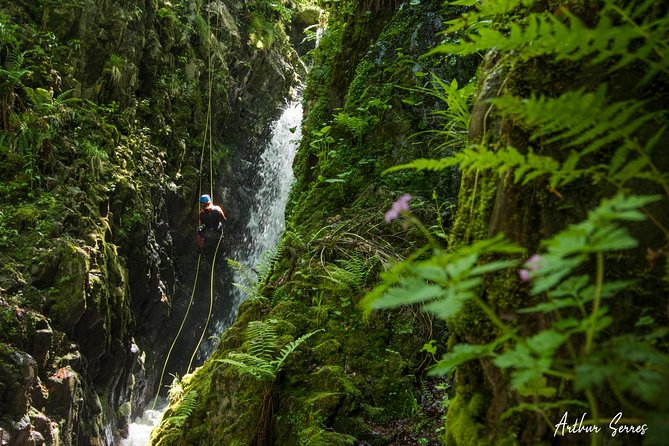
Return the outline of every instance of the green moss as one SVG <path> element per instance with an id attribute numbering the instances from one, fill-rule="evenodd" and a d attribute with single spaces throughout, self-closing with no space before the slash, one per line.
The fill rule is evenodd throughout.
<path id="1" fill-rule="evenodd" d="M 479 420 L 482 415 L 483 405 L 484 399 L 482 395 L 477 393 L 470 396 L 467 400 L 459 394 L 450 402 L 446 418 L 446 429 L 443 439 L 445 445 L 450 446 L 477 446 L 485 436 L 483 433 L 483 425 Z"/>
<path id="2" fill-rule="evenodd" d="M 54 287 L 50 290 L 48 303 L 52 317 L 57 323 L 67 331 L 72 329 L 76 323 L 80 319 L 87 307 L 86 291 L 87 273 L 90 268 L 88 256 L 81 248 L 70 242 L 64 242 L 60 245 L 59 252 L 60 263 L 54 279 Z"/>
<path id="3" fill-rule="evenodd" d="M 349 435 L 328 431 L 318 427 L 312 426 L 300 432 L 300 440 L 299 445 L 310 446 L 352 446 L 357 443 L 355 438 Z"/>
<path id="4" fill-rule="evenodd" d="M 335 339 L 329 339 L 317 345 L 313 349 L 314 359 L 319 363 L 335 362 L 336 363 L 339 358 L 342 347 L 341 343 Z"/>

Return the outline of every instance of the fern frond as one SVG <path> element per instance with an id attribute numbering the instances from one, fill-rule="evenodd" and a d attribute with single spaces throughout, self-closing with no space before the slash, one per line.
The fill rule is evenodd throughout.
<path id="1" fill-rule="evenodd" d="M 24 53 L 19 51 L 14 51 L 8 55 L 4 65 L 4 67 L 0 67 L 0 79 L 8 81 L 11 87 L 19 83 L 21 78 L 30 72 L 30 70 L 22 68 L 24 61 Z"/>
<path id="2" fill-rule="evenodd" d="M 185 394 L 174 412 L 174 414 L 166 419 L 164 423 L 168 423 L 178 428 L 183 426 L 192 414 L 197 405 L 198 394 L 196 390 L 191 390 Z"/>
<path id="3" fill-rule="evenodd" d="M 471 29 L 471 26 L 481 22 L 485 19 L 495 15 L 505 14 L 515 10 L 520 7 L 525 6 L 531 6 L 537 0 L 497 0 L 493 1 L 469 0 L 448 1 L 449 6 L 477 6 L 478 10 L 464 13 L 461 17 L 450 22 L 451 26 L 447 32 L 455 31 L 466 28 Z"/>
<path id="4" fill-rule="evenodd" d="M 567 92 L 556 98 L 539 97 L 533 96 L 526 99 L 510 96 L 496 98 L 493 102 L 503 115 L 512 117 L 524 123 L 532 130 L 531 141 L 548 135 L 547 145 L 554 142 L 564 142 L 566 147 L 587 146 L 580 152 L 584 155 L 595 151 L 611 143 L 618 142 L 631 135 L 646 122 L 654 118 L 656 114 L 642 113 L 643 107 L 647 104 L 643 101 L 620 101 L 609 104 L 606 95 L 606 85 L 602 84 L 595 92 L 587 92 L 583 89 Z"/>
<path id="5" fill-rule="evenodd" d="M 231 365 L 237 368 L 240 373 L 249 374 L 255 378 L 262 381 L 273 381 L 283 366 L 288 356 L 304 342 L 310 337 L 323 329 L 309 333 L 295 340 L 290 342 L 281 349 L 278 356 L 274 359 L 270 356 L 268 350 L 261 348 L 262 339 L 268 332 L 267 327 L 271 327 L 278 321 L 272 320 L 267 323 L 262 321 L 254 321 L 248 324 L 252 330 L 247 329 L 246 335 L 256 337 L 248 340 L 254 348 L 259 350 L 260 355 L 234 352 L 229 353 L 228 358 L 215 360 L 215 362 L 223 363 Z M 270 344 L 273 346 L 271 354 L 274 352 L 276 344 L 276 334 L 273 333 L 274 340 Z"/>
<path id="6" fill-rule="evenodd" d="M 285 346 L 281 350 L 279 356 L 273 362 L 274 367 L 277 373 L 281 370 L 285 362 L 288 357 L 293 352 L 303 343 L 309 338 L 317 333 L 325 329 L 320 329 L 304 335 L 297 339 L 290 342 Z"/>
<path id="7" fill-rule="evenodd" d="M 518 58 L 526 60 L 537 56 L 552 55 L 557 60 L 583 60 L 593 63 L 616 62 L 611 70 L 617 70 L 637 61 L 643 62 L 648 68 L 651 76 L 660 71 L 668 73 L 666 40 L 669 29 L 669 22 L 666 18 L 638 23 L 631 18 L 619 24 L 608 13 L 614 8 L 603 9 L 596 26 L 591 28 L 567 10 L 560 10 L 564 20 L 550 13 L 538 13 L 530 14 L 524 23 L 510 23 L 508 31 L 497 30 L 485 25 L 477 28 L 475 33 L 470 33 L 465 40 L 455 43 L 445 43 L 438 46 L 428 54 L 445 53 L 465 55 L 474 54 L 495 48 L 502 51 L 516 50 Z"/>
<path id="8" fill-rule="evenodd" d="M 233 283 L 233 285 L 247 295 L 248 299 L 263 299 L 261 292 L 263 286 L 272 272 L 272 267 L 279 259 L 283 254 L 284 244 L 283 240 L 276 246 L 268 250 L 262 254 L 258 263 L 252 268 L 237 261 L 232 259 L 227 259 L 228 265 L 235 271 L 238 281 Z"/>
<path id="9" fill-rule="evenodd" d="M 249 374 L 255 378 L 262 381 L 272 380 L 276 374 L 271 363 L 265 359 L 251 355 L 233 352 L 229 354 L 229 358 L 227 358 L 216 360 L 216 362 L 225 363 L 234 366 L 242 374 Z"/>
<path id="10" fill-rule="evenodd" d="M 400 165 L 394 166 L 385 170 L 382 174 L 384 175 L 390 173 L 400 170 L 413 169 L 420 171 L 424 170 L 433 171 L 440 171 L 460 164 L 460 160 L 457 154 L 456 155 L 439 159 L 427 159 L 423 158 L 414 160 L 412 162 Z"/>
<path id="11" fill-rule="evenodd" d="M 411 90 L 426 94 L 435 98 L 446 104 L 446 109 L 433 111 L 431 114 L 444 122 L 444 127 L 440 130 L 430 130 L 416 133 L 412 136 L 428 133 L 434 133 L 441 137 L 443 141 L 434 151 L 438 151 L 445 148 L 465 147 L 467 140 L 467 134 L 469 123 L 471 118 L 470 105 L 471 100 L 475 91 L 475 82 L 470 82 L 463 87 L 459 87 L 457 80 L 453 79 L 451 83 L 447 83 L 434 74 L 432 74 L 431 87 L 422 87 L 412 88 Z"/>
<path id="12" fill-rule="evenodd" d="M 527 7 L 535 3 L 536 0 L 485 0 L 483 1 L 477 0 L 479 13 L 486 16 L 505 14 L 514 10 L 522 6 Z"/>
<path id="13" fill-rule="evenodd" d="M 251 321 L 248 326 L 245 332 L 245 338 L 249 346 L 249 351 L 251 355 L 267 360 L 271 359 L 271 358 L 278 347 L 278 338 L 275 327 L 277 321 L 273 319 L 266 321 Z"/>
<path id="14" fill-rule="evenodd" d="M 336 262 L 340 265 L 328 264 L 325 269 L 327 275 L 320 275 L 334 285 L 336 290 L 344 290 L 351 289 L 355 291 L 359 291 L 363 288 L 372 265 L 365 260 L 356 255 L 352 255 L 348 260 L 341 259 Z"/>
<path id="15" fill-rule="evenodd" d="M 235 282 L 233 282 L 232 285 L 241 291 L 248 296 L 253 296 L 255 292 L 255 289 L 247 286 L 241 283 Z"/>
<path id="16" fill-rule="evenodd" d="M 271 272 L 274 265 L 283 255 L 284 245 L 283 238 L 275 247 L 269 249 L 262 254 L 258 263 L 255 268 L 259 284 L 264 284 Z"/>

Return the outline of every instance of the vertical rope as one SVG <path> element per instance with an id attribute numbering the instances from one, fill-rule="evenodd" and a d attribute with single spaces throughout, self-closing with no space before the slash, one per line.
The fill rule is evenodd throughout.
<path id="1" fill-rule="evenodd" d="M 155 407 L 162 383 L 166 369 L 166 366 L 168 362 L 175 344 L 181 333 L 184 326 L 194 299 L 195 291 L 199 274 L 201 255 L 198 255 L 198 260 L 194 284 L 192 288 L 192 292 L 190 298 L 187 309 L 177 333 L 171 345 L 164 363 L 160 377 L 159 384 L 156 396 L 154 399 L 151 410 L 155 410 Z"/>
<path id="2" fill-rule="evenodd" d="M 214 282 L 213 280 L 217 254 L 220 246 L 221 241 L 223 237 L 219 235 L 219 237 L 215 252 L 213 257 L 210 276 L 210 300 L 209 311 L 205 325 L 200 338 L 197 345 L 194 350 L 192 355 L 187 369 L 187 373 L 189 373 L 192 365 L 192 363 L 206 333 L 211 316 L 213 307 L 213 288 Z"/>

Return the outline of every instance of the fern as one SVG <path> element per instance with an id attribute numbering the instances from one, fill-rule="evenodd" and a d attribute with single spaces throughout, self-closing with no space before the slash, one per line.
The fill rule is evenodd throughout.
<path id="1" fill-rule="evenodd" d="M 526 183 L 542 175 L 550 175 L 551 183 L 555 183 L 554 187 L 572 181 L 582 175 L 582 171 L 574 169 L 573 161 L 570 157 L 562 169 L 559 162 L 551 157 L 536 154 L 530 148 L 528 154 L 523 154 L 513 147 L 508 147 L 503 150 L 492 150 L 484 145 L 473 145 L 452 156 L 437 160 L 429 159 L 418 159 L 406 164 L 400 165 L 387 169 L 384 173 L 405 169 L 439 171 L 458 165 L 463 172 L 475 170 L 494 170 L 500 174 L 515 169 L 514 177 L 516 182 L 521 181 Z"/>
<path id="2" fill-rule="evenodd" d="M 530 6 L 535 3 L 536 0 L 497 0 L 493 1 L 469 0 L 459 0 L 457 1 L 451 1 L 447 3 L 453 6 L 477 6 L 479 11 L 476 13 L 480 16 L 485 17 L 493 15 L 504 14 L 512 11 L 522 6 Z"/>
<path id="3" fill-rule="evenodd" d="M 278 321 L 273 319 L 266 321 L 251 321 L 245 332 L 245 337 L 249 353 L 231 352 L 228 358 L 221 359 L 215 361 L 235 366 L 241 374 L 249 374 L 259 381 L 270 382 L 274 381 L 283 367 L 287 358 L 303 343 L 310 337 L 323 330 L 318 330 L 304 335 L 297 339 L 290 342 L 282 347 L 277 356 L 273 355 L 278 347 L 278 337 L 274 328 Z"/>
<path id="4" fill-rule="evenodd" d="M 266 321 L 250 321 L 245 332 L 245 339 L 249 346 L 249 351 L 251 355 L 266 360 L 270 359 L 278 347 L 278 338 L 275 327 L 278 321 L 274 318 Z"/>
<path id="5" fill-rule="evenodd" d="M 79 102 L 79 98 L 68 97 L 73 94 L 73 89 L 62 92 L 61 94 L 54 98 L 53 93 L 42 88 L 33 88 L 25 86 L 21 84 L 21 87 L 31 103 L 38 112 L 43 114 L 46 117 L 55 115 L 59 111 L 67 104 Z"/>
<path id="6" fill-rule="evenodd" d="M 198 398 L 198 394 L 196 390 L 191 390 L 184 395 L 173 414 L 164 421 L 164 422 L 172 425 L 177 428 L 183 427 L 186 422 L 190 417 L 197 406 Z"/>
<path id="7" fill-rule="evenodd" d="M 239 289 L 251 299 L 259 297 L 256 291 L 258 281 L 257 277 L 249 267 L 233 259 L 228 258 L 227 263 L 233 270 L 235 272 L 236 280 L 233 284 L 233 286 Z"/>
<path id="8" fill-rule="evenodd" d="M 10 90 L 14 88 L 14 86 L 20 83 L 21 78 L 30 73 L 30 70 L 22 68 L 25 57 L 23 52 L 15 51 L 8 55 L 4 63 L 0 68 L 0 77 L 6 85 L 2 86 L 4 90 Z"/>
<path id="9" fill-rule="evenodd" d="M 536 398 L 553 398 L 559 390 L 548 385 L 547 377 L 557 377 L 581 390 L 608 380 L 616 381 L 619 389 L 630 391 L 639 383 L 627 377 L 638 379 L 643 374 L 636 368 L 645 361 L 652 364 L 656 382 L 647 383 L 648 395 L 642 396 L 643 401 L 655 402 L 659 383 L 669 375 L 669 360 L 650 346 L 644 345 L 634 336 L 620 337 L 616 342 L 597 344 L 598 336 L 611 324 L 612 319 L 602 301 L 612 298 L 631 285 L 631 281 L 604 282 L 604 254 L 617 253 L 637 247 L 637 243 L 623 224 L 645 219 L 640 209 L 659 198 L 651 196 L 626 196 L 619 194 L 601 204 L 589 213 L 586 220 L 569 227 L 544 242 L 545 251 L 539 258 L 539 265 L 531 270 L 532 294 L 546 297 L 546 301 L 520 311 L 526 313 L 557 313 L 550 326 L 534 334 L 521 336 L 513 329 L 505 325 L 483 299 L 478 297 L 477 288 L 482 285 L 484 276 L 498 273 L 515 264 L 513 259 L 482 262 L 488 252 L 506 255 L 518 253 L 519 249 L 500 237 L 479 242 L 450 253 L 436 252 L 431 258 L 422 261 L 410 260 L 402 265 L 402 274 L 384 274 L 384 282 L 364 299 L 364 306 L 372 309 L 393 308 L 422 302 L 424 309 L 446 320 L 455 317 L 466 302 L 474 302 L 502 333 L 488 344 L 458 344 L 452 347 L 431 371 L 432 375 L 444 375 L 468 361 L 488 356 L 497 367 L 509 370 L 512 388 L 523 396 Z M 569 358 L 558 357 L 558 350 L 568 342 L 584 343 L 580 356 L 573 352 Z M 594 257 L 599 265 L 593 279 L 587 274 L 576 274 Z M 639 354 L 622 357 L 620 346 L 623 342 L 635 348 Z M 620 367 L 627 372 L 624 378 L 617 374 L 598 377 L 602 372 L 610 369 L 616 371 Z M 524 405 L 521 410 L 536 410 L 543 402 L 537 399 L 533 405 Z M 656 336 L 667 334 L 665 329 Z"/>
<path id="10" fill-rule="evenodd" d="M 468 55 L 495 48 L 504 51 L 517 50 L 519 58 L 525 60 L 540 56 L 552 55 L 557 60 L 588 60 L 592 63 L 616 62 L 611 70 L 617 70 L 637 61 L 645 64 L 649 70 L 649 78 L 660 72 L 669 73 L 667 62 L 669 54 L 667 42 L 656 36 L 666 36 L 669 31 L 669 22 L 666 18 L 655 20 L 641 20 L 635 15 L 629 15 L 630 10 L 617 7 L 611 2 L 607 2 L 608 7 L 603 9 L 594 28 L 590 28 L 567 10 L 560 10 L 565 19 L 549 13 L 538 13 L 530 14 L 524 23 L 510 23 L 508 31 L 497 30 L 485 25 L 476 28 L 476 33 L 470 33 L 465 41 L 441 44 L 430 52 Z M 472 17 L 466 17 L 456 22 L 450 31 L 463 28 L 471 23 L 472 18 L 480 20 L 491 12 L 496 11 L 495 2 L 487 1 L 481 7 L 480 12 Z M 521 3 L 512 1 L 498 11 L 503 13 L 508 7 Z M 632 12 L 645 11 L 650 5 L 643 4 L 640 9 Z M 617 20 L 611 17 L 613 12 L 618 14 Z M 620 24 L 621 16 L 624 21 Z"/>
<path id="11" fill-rule="evenodd" d="M 565 93 L 556 98 L 539 97 L 521 98 L 513 96 L 503 96 L 492 101 L 502 116 L 513 118 L 517 123 L 525 126 L 530 135 L 530 141 L 543 145 L 559 144 L 563 151 L 570 150 L 562 162 L 550 156 L 537 154 L 530 146 L 525 154 L 512 147 L 493 150 L 483 145 L 471 145 L 461 152 L 440 160 L 420 159 L 388 169 L 386 173 L 402 169 L 410 169 L 439 171 L 458 164 L 463 171 L 479 170 L 495 170 L 501 173 L 514 170 L 514 181 L 525 184 L 539 177 L 546 177 L 551 187 L 556 188 L 564 186 L 580 178 L 588 177 L 596 182 L 607 180 L 622 188 L 630 180 L 642 178 L 664 184 L 668 178 L 652 166 L 649 155 L 664 133 L 664 127 L 642 147 L 633 135 L 645 124 L 662 118 L 662 112 L 644 112 L 645 101 L 621 101 L 609 103 L 606 94 L 606 86 L 602 85 L 595 92 L 587 92 L 582 89 Z M 610 165 L 602 164 L 582 163 L 585 157 L 597 152 L 605 152 L 611 159 Z M 612 155 L 608 155 L 612 147 L 616 147 Z"/>
<path id="12" fill-rule="evenodd" d="M 240 353 L 230 353 L 228 358 L 217 360 L 220 362 L 235 366 L 241 374 L 249 374 L 259 381 L 271 381 L 274 379 L 275 375 L 271 362 L 252 355 Z"/>
<path id="13" fill-rule="evenodd" d="M 506 324 L 489 303 L 484 285 L 502 285 L 515 296 L 524 291 L 508 284 L 514 275 L 514 246 L 490 256 L 490 247 L 504 240 L 479 242 L 451 253 L 435 249 L 426 260 L 427 247 L 382 275 L 383 282 L 362 300 L 367 310 L 420 304 L 425 310 L 451 322 L 463 339 L 471 338 L 461 324 L 480 311 L 487 316 L 495 329 L 478 329 L 472 338 L 493 336 L 489 344 L 455 344 L 432 371 L 440 376 L 467 362 L 485 357 L 511 379 L 509 393 L 516 393 L 526 401 L 506 414 L 530 409 L 547 417 L 546 410 L 554 410 L 560 402 L 587 407 L 597 423 L 598 404 L 594 391 L 612 391 L 611 396 L 626 406 L 629 400 L 654 409 L 663 407 L 659 395 L 669 375 L 669 359 L 661 352 L 667 331 L 663 326 L 648 335 L 637 329 L 618 336 L 608 328 L 615 320 L 606 305 L 623 292 L 639 296 L 649 291 L 647 284 L 626 279 L 620 269 L 619 257 L 640 246 L 627 229 L 630 223 L 648 218 L 667 236 L 664 215 L 652 216 L 662 205 L 653 203 L 658 197 L 630 196 L 630 189 L 657 190 L 653 181 L 669 196 L 669 180 L 660 151 L 667 134 L 667 111 L 657 112 L 666 91 L 643 89 L 644 100 L 615 100 L 628 92 L 621 92 L 619 78 L 637 77 L 663 86 L 669 71 L 669 18 L 666 7 L 650 0 L 597 2 L 598 16 L 589 18 L 588 25 L 565 9 L 537 14 L 542 2 L 531 13 L 513 9 L 530 6 L 532 2 L 479 0 L 450 3 L 478 8 L 452 23 L 451 31 L 460 31 L 461 41 L 444 43 L 432 52 L 471 54 L 492 49 L 513 54 L 503 55 L 500 64 L 511 70 L 491 102 L 490 111 L 503 119 L 495 120 L 509 140 L 526 142 L 522 135 L 508 129 L 523 129 L 527 132 L 526 145 L 512 148 L 506 140 L 493 147 L 487 138 L 443 159 L 421 159 L 388 169 L 385 173 L 407 168 L 438 171 L 456 166 L 467 173 L 488 171 L 509 176 L 516 182 L 562 187 L 580 179 L 612 183 L 619 192 L 590 212 L 586 220 L 571 226 L 543 242 L 538 265 L 525 264 L 520 279 L 529 283 L 535 304 L 518 312 L 535 313 L 546 323 L 532 333 L 532 324 L 524 324 L 519 332 Z M 597 64 L 596 73 L 611 74 L 612 85 L 592 86 L 598 79 L 581 82 L 591 87 L 568 91 L 554 98 L 535 94 L 521 97 L 507 95 L 505 88 L 516 92 L 536 85 L 513 85 L 519 78 L 514 61 L 535 63 L 573 61 L 560 67 L 591 72 L 587 65 Z M 492 15 L 523 12 L 511 18 L 504 16 L 503 29 L 491 21 Z M 657 257 L 664 256 L 665 247 L 656 252 L 648 248 L 651 269 Z M 466 318 L 456 317 L 467 304 Z M 550 91 L 564 91 L 559 85 Z M 606 280 L 613 275 L 621 280 Z M 605 268 L 614 264 L 612 273 Z"/>
<path id="14" fill-rule="evenodd" d="M 308 333 L 302 336 L 297 339 L 290 342 L 285 346 L 281 350 L 278 356 L 272 363 L 276 374 L 282 369 L 285 362 L 290 355 L 302 344 L 309 338 L 319 332 L 325 329 L 320 329 L 315 331 Z"/>
<path id="15" fill-rule="evenodd" d="M 447 107 L 443 110 L 432 111 L 432 115 L 444 123 L 441 129 L 426 130 L 412 135 L 412 137 L 424 134 L 432 133 L 442 142 L 433 150 L 437 153 L 445 149 L 458 149 L 466 146 L 469 122 L 471 117 L 470 108 L 470 103 L 475 90 L 475 82 L 470 82 L 463 87 L 459 87 L 457 80 L 454 79 L 448 84 L 433 73 L 430 87 L 423 87 L 411 88 L 410 90 L 429 95 L 443 102 Z"/>
<path id="16" fill-rule="evenodd" d="M 284 244 L 283 238 L 278 245 L 273 248 L 269 249 L 262 254 L 258 263 L 252 268 L 233 259 L 227 259 L 228 265 L 235 271 L 237 280 L 233 285 L 247 295 L 247 299 L 265 299 L 261 292 L 263 287 L 271 274 L 273 266 L 280 258 L 283 254 Z"/>
<path id="17" fill-rule="evenodd" d="M 390 308 L 419 303 L 423 304 L 425 309 L 444 319 L 448 319 L 457 313 L 467 301 L 475 298 L 477 290 L 482 283 L 483 275 L 514 266 L 517 262 L 510 260 L 502 260 L 489 263 L 484 266 L 476 266 L 480 256 L 489 253 L 519 253 L 521 249 L 499 237 L 479 242 L 449 254 L 438 249 L 428 260 L 418 261 L 410 259 L 400 264 L 402 273 L 397 275 L 397 268 L 381 275 L 384 281 L 365 297 L 360 304 L 368 310 Z"/>
<path id="18" fill-rule="evenodd" d="M 645 123 L 660 115 L 656 113 L 643 113 L 645 101 L 620 101 L 609 104 L 606 95 L 606 84 L 601 84 L 595 92 L 587 92 L 583 89 L 567 92 L 556 98 L 537 97 L 533 96 L 525 99 L 512 96 L 504 96 L 493 101 L 502 115 L 516 118 L 531 129 L 531 140 L 548 137 L 544 143 L 562 142 L 564 148 L 582 146 L 586 146 L 581 152 L 582 156 L 593 152 L 609 144 L 619 142 L 627 138 Z"/>
<path id="19" fill-rule="evenodd" d="M 342 266 L 331 264 L 326 265 L 326 276 L 319 276 L 325 278 L 334 285 L 334 291 L 351 289 L 355 291 L 360 291 L 364 286 L 370 271 L 373 266 L 373 262 L 369 262 L 357 256 L 353 256 L 347 260 L 340 259 L 336 261 Z"/>
<path id="20" fill-rule="evenodd" d="M 452 6 L 477 6 L 476 10 L 463 13 L 461 17 L 451 22 L 451 27 L 448 32 L 456 31 L 462 29 L 467 29 L 471 31 L 476 24 L 484 23 L 492 16 L 505 14 L 513 11 L 521 7 L 528 7 L 535 3 L 536 0 L 503 0 L 489 1 L 483 0 L 459 0 L 447 2 Z"/>

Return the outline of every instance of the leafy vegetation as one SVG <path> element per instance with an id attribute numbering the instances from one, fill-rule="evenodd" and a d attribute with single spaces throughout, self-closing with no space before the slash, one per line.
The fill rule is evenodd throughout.
<path id="1" fill-rule="evenodd" d="M 478 112 L 480 131 L 462 150 L 440 159 L 422 158 L 387 170 L 387 174 L 407 169 L 441 171 L 456 165 L 464 172 L 462 193 L 475 193 L 471 206 L 460 206 L 457 219 L 465 223 L 488 216 L 474 212 L 474 203 L 483 174 L 498 180 L 507 193 L 522 195 L 524 190 L 503 185 L 512 182 L 531 188 L 545 187 L 551 195 L 541 200 L 559 199 L 567 209 L 583 188 L 595 191 L 598 201 L 585 218 L 542 240 L 521 247 L 501 236 L 470 242 L 457 228 L 451 233 L 448 251 L 430 244 L 382 275 L 384 281 L 362 301 L 368 310 L 420 303 L 422 309 L 448 322 L 452 335 L 448 351 L 430 370 L 441 377 L 456 371 L 456 402 L 449 406 L 444 439 L 448 444 L 466 441 L 464 436 L 485 436 L 479 423 L 482 408 L 465 407 L 460 399 L 484 396 L 495 401 L 496 393 L 469 387 L 466 383 L 508 387 L 515 395 L 487 436 L 498 442 L 510 432 L 529 430 L 518 425 L 520 414 L 539 413 L 547 428 L 533 430 L 561 434 L 555 425 L 564 412 L 590 414 L 593 425 L 606 425 L 617 410 L 624 411 L 628 424 L 643 425 L 657 441 L 664 434 L 658 421 L 669 409 L 657 396 L 669 376 L 668 336 L 664 315 L 658 315 L 659 296 L 667 287 L 669 273 L 661 281 L 657 266 L 667 245 L 666 208 L 669 192 L 664 159 L 657 150 L 666 142 L 667 116 L 655 100 L 643 97 L 651 86 L 666 85 L 667 61 L 664 57 L 669 16 L 653 2 L 604 1 L 600 9 L 581 9 L 582 18 L 565 8 L 553 10 L 530 9 L 533 1 L 454 2 L 478 7 L 452 23 L 451 31 L 469 29 L 465 39 L 438 45 L 432 53 L 471 54 L 484 50 L 513 51 L 499 62 L 507 77 Z M 571 88 L 546 88 L 545 80 L 532 83 L 532 72 L 520 73 L 540 57 L 553 69 L 600 73 L 584 87 L 576 81 Z M 636 79 L 632 96 L 619 93 L 616 76 Z M 495 366 L 502 372 L 480 380 L 472 360 L 484 367 Z M 513 231 L 528 231 L 511 220 L 502 226 Z M 649 267 L 644 272 L 642 247 L 648 250 Z M 527 8 L 512 21 L 506 16 L 521 7 Z M 535 253 L 521 268 L 519 256 Z M 649 231 L 654 235 L 639 242 L 640 231 Z M 461 116 L 461 102 L 448 105 Z M 480 198 L 482 209 L 490 209 L 492 202 Z M 600 441 L 596 431 L 591 436 L 593 445 Z"/>

